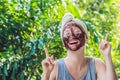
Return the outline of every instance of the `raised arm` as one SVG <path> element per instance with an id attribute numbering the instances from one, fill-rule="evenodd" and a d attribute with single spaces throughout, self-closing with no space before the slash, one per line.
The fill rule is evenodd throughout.
<path id="1" fill-rule="evenodd" d="M 102 60 L 96 60 L 96 63 L 95 63 L 97 67 L 96 70 L 97 68 L 97 72 L 99 80 L 117 80 L 117 77 L 114 67 L 112 60 L 111 53 L 111 46 L 108 42 L 108 34 L 106 34 L 106 36 L 104 40 L 100 42 L 100 51 L 104 57 L 105 59 L 105 65 L 104 62 L 100 61 Z"/>
<path id="2" fill-rule="evenodd" d="M 55 64 L 54 65 L 54 60 L 53 56 L 49 57 L 49 54 L 47 49 L 45 48 L 44 48 L 46 56 L 46 57 L 42 62 L 42 66 L 43 70 L 42 79 L 40 80 L 50 80 L 50 76 Z M 54 80 L 53 78 L 52 80 Z"/>

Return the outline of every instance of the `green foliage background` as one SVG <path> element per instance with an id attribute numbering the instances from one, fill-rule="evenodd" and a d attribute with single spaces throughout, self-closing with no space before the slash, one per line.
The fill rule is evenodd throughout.
<path id="1" fill-rule="evenodd" d="M 90 35 L 88 43 L 86 46 L 86 55 L 89 56 L 93 56 L 98 58 L 102 58 L 104 60 L 103 56 L 100 54 L 99 49 L 98 41 L 104 38 L 105 34 L 109 32 L 109 41 L 112 46 L 112 55 L 114 64 L 117 74 L 117 75 L 120 79 L 120 4 L 120 0 L 0 0 L 0 80 L 40 80 L 42 72 L 41 61 L 45 58 L 45 54 L 42 47 L 46 46 L 48 48 L 50 55 L 54 55 L 56 60 L 60 58 L 65 57 L 66 49 L 63 47 L 60 36 L 60 23 L 61 19 L 64 14 L 64 13 L 69 12 L 73 14 L 76 17 L 84 21 L 86 24 Z"/>

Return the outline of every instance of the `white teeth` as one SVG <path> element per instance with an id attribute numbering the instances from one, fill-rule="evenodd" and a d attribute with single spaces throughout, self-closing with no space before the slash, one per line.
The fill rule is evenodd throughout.
<path id="1" fill-rule="evenodd" d="M 71 41 L 69 44 L 71 45 L 79 43 L 76 41 Z"/>
<path id="2" fill-rule="evenodd" d="M 77 41 L 72 41 L 69 43 L 77 43 Z"/>

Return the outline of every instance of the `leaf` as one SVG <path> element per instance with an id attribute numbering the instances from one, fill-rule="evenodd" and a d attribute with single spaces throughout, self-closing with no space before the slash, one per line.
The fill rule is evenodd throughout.
<path id="1" fill-rule="evenodd" d="M 31 49 L 30 53 L 32 56 L 35 52 L 35 44 L 33 43 L 31 43 Z"/>
<path id="2" fill-rule="evenodd" d="M 24 77 L 24 72 L 21 72 L 20 76 L 20 80 L 25 80 Z"/>
<path id="3" fill-rule="evenodd" d="M 16 62 L 14 64 L 14 70 L 17 71 L 18 66 Z"/>
<path id="4" fill-rule="evenodd" d="M 6 65 L 4 67 L 4 72 L 5 76 L 8 76 L 8 73 Z"/>
<path id="5" fill-rule="evenodd" d="M 98 43 L 98 34 L 97 36 L 96 32 L 94 32 L 94 42 Z"/>
<path id="6" fill-rule="evenodd" d="M 43 49 L 44 43 L 44 41 L 42 37 L 39 39 L 39 41 L 38 48 L 41 49 Z"/>

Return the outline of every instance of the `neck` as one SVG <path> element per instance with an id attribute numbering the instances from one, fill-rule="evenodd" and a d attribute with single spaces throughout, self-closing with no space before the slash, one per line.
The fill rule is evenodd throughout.
<path id="1" fill-rule="evenodd" d="M 82 66 L 85 61 L 84 48 L 84 46 L 79 49 L 80 50 L 74 51 L 69 50 L 68 49 L 67 54 L 66 60 L 70 62 L 75 63 L 73 64 L 80 67 L 81 66 Z"/>

